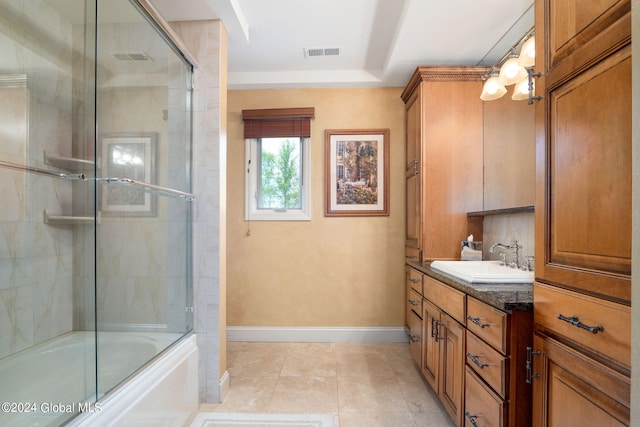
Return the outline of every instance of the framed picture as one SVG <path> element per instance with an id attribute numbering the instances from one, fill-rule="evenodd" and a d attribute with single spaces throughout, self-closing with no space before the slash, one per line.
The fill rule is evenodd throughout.
<path id="1" fill-rule="evenodd" d="M 155 185 L 155 167 L 156 133 L 128 133 L 104 135 L 101 139 L 101 178 L 124 178 Z M 157 196 L 140 187 L 114 182 L 104 184 L 101 189 L 101 210 L 104 215 L 156 216 Z"/>
<path id="2" fill-rule="evenodd" d="M 325 167 L 326 216 L 380 216 L 389 215 L 389 129 L 374 129 L 372 130 L 325 130 Z"/>

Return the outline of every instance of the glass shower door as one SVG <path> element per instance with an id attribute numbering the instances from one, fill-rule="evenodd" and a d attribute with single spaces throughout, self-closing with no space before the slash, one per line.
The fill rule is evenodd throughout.
<path id="1" fill-rule="evenodd" d="M 191 200 L 190 196 L 191 132 L 191 83 L 192 69 L 147 18 L 135 1 L 123 0 L 98 1 L 96 99 L 98 176 L 97 209 L 102 220 L 97 229 L 96 278 L 96 325 L 98 341 L 98 397 L 103 395 L 192 329 L 191 290 Z"/>
<path id="2" fill-rule="evenodd" d="M 94 21 L 95 7 L 91 2 L 54 0 L 0 1 L 0 156 L 0 313 L 0 401 L 7 403 L 0 412 L 0 425 L 58 425 L 75 414 L 80 403 L 95 395 L 96 354 L 95 350 L 93 276 L 95 210 L 93 180 L 86 179 L 94 176 L 94 115 L 93 64 L 95 40 Z"/>

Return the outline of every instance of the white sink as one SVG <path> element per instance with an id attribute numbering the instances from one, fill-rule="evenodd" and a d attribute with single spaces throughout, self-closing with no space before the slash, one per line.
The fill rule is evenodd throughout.
<path id="1" fill-rule="evenodd" d="M 534 279 L 534 273 L 529 271 L 525 271 L 500 265 L 500 261 L 433 261 L 430 267 L 434 270 L 448 274 L 466 282 L 473 283 L 533 283 Z"/>

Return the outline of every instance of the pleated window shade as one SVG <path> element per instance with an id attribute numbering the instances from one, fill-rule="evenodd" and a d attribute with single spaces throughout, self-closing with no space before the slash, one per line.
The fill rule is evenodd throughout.
<path id="1" fill-rule="evenodd" d="M 311 106 L 306 108 L 292 108 L 270 109 L 242 110 L 242 116 L 244 123 L 244 138 L 289 137 L 310 137 L 310 122 L 314 117 L 315 109 Z"/>

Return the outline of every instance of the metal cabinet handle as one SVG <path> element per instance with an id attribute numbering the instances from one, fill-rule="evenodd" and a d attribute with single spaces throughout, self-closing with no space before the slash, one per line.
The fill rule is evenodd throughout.
<path id="1" fill-rule="evenodd" d="M 410 304 L 415 307 L 416 305 L 417 307 L 420 303 L 419 301 L 411 299 L 408 300 L 409 304 Z"/>
<path id="2" fill-rule="evenodd" d="M 603 332 L 604 328 L 600 325 L 594 326 L 589 326 L 579 321 L 578 316 L 572 316 L 568 317 L 558 313 L 557 318 L 577 327 L 584 329 L 596 335 L 599 332 Z"/>
<path id="3" fill-rule="evenodd" d="M 533 384 L 533 379 L 538 379 L 542 377 L 538 374 L 533 374 L 533 356 L 538 356 L 543 353 L 540 351 L 535 351 L 532 347 L 526 346 L 527 353 L 526 366 L 526 384 Z"/>
<path id="4" fill-rule="evenodd" d="M 479 317 L 473 317 L 469 315 L 468 314 L 467 319 L 481 328 L 483 328 L 491 326 L 491 324 L 487 323 L 481 323 Z"/>
<path id="5" fill-rule="evenodd" d="M 473 415 L 471 414 L 467 411 L 465 411 L 465 416 L 474 427 L 478 427 L 478 425 L 476 420 L 478 417 L 477 415 Z"/>
<path id="6" fill-rule="evenodd" d="M 411 283 L 421 283 L 421 280 L 419 279 L 413 278 L 411 278 L 409 279 Z"/>
<path id="7" fill-rule="evenodd" d="M 486 367 L 491 366 L 491 364 L 486 363 L 482 363 L 479 361 L 479 357 L 481 357 L 481 355 L 474 355 L 468 352 L 467 351 L 466 355 L 473 363 L 481 369 L 483 369 Z"/>

